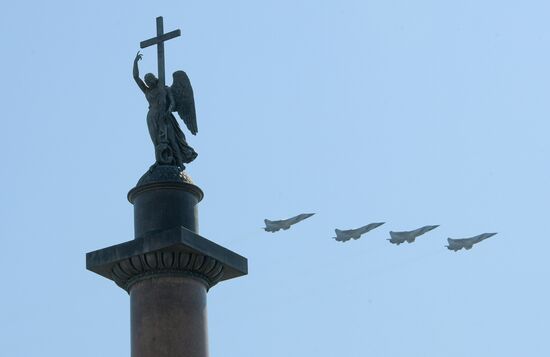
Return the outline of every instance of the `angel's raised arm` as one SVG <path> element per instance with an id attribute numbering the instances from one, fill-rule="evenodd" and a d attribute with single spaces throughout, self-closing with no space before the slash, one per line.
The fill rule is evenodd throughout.
<path id="1" fill-rule="evenodd" d="M 133 77 L 137 84 L 140 89 L 145 93 L 148 88 L 141 78 L 139 76 L 138 61 L 142 59 L 142 54 L 138 51 L 134 60 L 133 69 Z"/>

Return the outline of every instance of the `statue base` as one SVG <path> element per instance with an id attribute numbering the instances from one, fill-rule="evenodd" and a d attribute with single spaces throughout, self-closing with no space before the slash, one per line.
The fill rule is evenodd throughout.
<path id="1" fill-rule="evenodd" d="M 137 187 L 141 186 L 148 183 L 157 182 L 174 182 L 183 183 L 194 184 L 190 176 L 183 170 L 176 166 L 170 165 L 163 165 L 156 163 L 150 167 L 150 168 L 139 180 L 136 186 Z"/>

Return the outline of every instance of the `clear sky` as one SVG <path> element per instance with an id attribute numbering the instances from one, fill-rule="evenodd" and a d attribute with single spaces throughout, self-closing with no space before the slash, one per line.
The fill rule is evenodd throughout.
<path id="1" fill-rule="evenodd" d="M 194 86 L 200 134 L 186 136 L 200 155 L 187 171 L 206 194 L 200 208 L 200 234 L 249 258 L 249 276 L 217 285 L 208 295 L 211 356 L 347 356 L 547 356 L 550 315 L 548 214 L 549 210 L 550 22 L 548 1 L 425 1 L 350 1 L 132 1 L 19 1 L 5 2 L 0 13 L 2 127 L 0 221 L 2 287 L 0 297 L 0 346 L 2 356 L 129 356 L 129 297 L 111 282 L 85 270 L 85 252 L 133 239 L 132 208 L 125 196 L 155 159 L 145 123 L 147 103 L 131 78 L 132 61 L 141 41 L 155 35 L 155 16 L 164 15 L 165 31 L 181 28 L 182 36 L 166 44 L 168 78 L 174 70 L 185 69 Z M 260 230 L 264 218 L 283 219 L 305 211 L 317 214 L 288 231 L 271 234 Z M 444 248 L 447 237 L 466 237 L 485 232 L 500 233 L 471 250 L 454 253 Z M 388 222 L 359 240 L 341 244 L 331 239 L 335 228 L 347 229 L 378 221 Z M 411 244 L 389 245 L 388 230 L 407 230 L 430 224 L 442 225 Z M 143 50 L 142 73 L 157 70 L 155 49 Z"/>

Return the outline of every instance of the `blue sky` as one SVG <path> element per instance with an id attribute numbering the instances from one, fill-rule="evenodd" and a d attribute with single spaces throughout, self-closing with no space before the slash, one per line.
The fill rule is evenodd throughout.
<path id="1" fill-rule="evenodd" d="M 0 17 L 3 122 L 1 193 L 0 201 L 3 285 L 0 300 L 0 345 L 5 356 L 129 356 L 129 300 L 127 294 L 109 281 L 85 270 L 85 252 L 133 239 L 132 209 L 125 196 L 155 158 L 145 124 L 147 103 L 131 78 L 132 61 L 141 41 L 155 34 L 155 16 L 164 15 L 165 31 L 181 28 L 182 36 L 166 44 L 167 74 L 179 69 L 187 71 L 195 91 L 200 134 L 186 136 L 200 155 L 187 171 L 206 194 L 199 207 L 201 235 L 249 258 L 249 276 L 215 286 L 208 295 L 211 356 L 518 356 L 547 356 L 550 350 L 545 342 L 550 322 L 547 253 L 550 248 L 547 232 L 549 167 L 550 51 L 549 3 L 544 1 L 281 1 L 107 2 L 18 1 L 4 4 Z M 270 234 L 260 230 L 264 218 L 282 218 L 313 211 L 317 215 L 285 232 Z M 392 246 L 386 240 L 389 230 L 407 230 L 430 224 L 442 225 L 410 245 Z M 447 237 L 465 237 L 492 231 L 500 233 L 467 252 L 452 253 L 444 248 Z M 388 222 L 357 241 L 340 244 L 331 239 L 334 228 L 347 229 L 378 221 Z M 156 71 L 156 51 L 145 49 L 141 72 Z"/>

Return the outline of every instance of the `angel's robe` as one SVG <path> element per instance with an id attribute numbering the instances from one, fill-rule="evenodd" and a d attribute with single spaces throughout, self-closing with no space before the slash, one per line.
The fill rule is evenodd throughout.
<path id="1" fill-rule="evenodd" d="M 184 164 L 192 162 L 197 156 L 195 150 L 187 144 L 186 139 L 176 119 L 172 113 L 167 113 L 169 105 L 168 93 L 169 87 L 163 88 L 154 88 L 149 90 L 145 94 L 149 104 L 149 110 L 147 116 L 147 121 L 149 132 L 155 148 L 155 153 L 158 164 L 167 165 L 173 165 L 185 168 Z"/>

